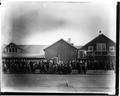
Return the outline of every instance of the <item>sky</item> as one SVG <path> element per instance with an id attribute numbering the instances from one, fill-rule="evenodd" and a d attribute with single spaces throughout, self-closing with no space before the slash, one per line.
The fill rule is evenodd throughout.
<path id="1" fill-rule="evenodd" d="M 112 3 L 106 2 L 108 3 L 98 2 L 100 3 L 94 2 L 71 2 L 73 3 L 67 2 L 47 2 L 31 1 L 27 2 L 23 1 L 22 2 L 18 1 L 17 2 L 13 1 L 15 2 L 8 2 L 3 4 L 2 13 L 2 39 L 2 43 L 7 44 L 11 42 L 13 42 L 17 44 L 36 45 L 50 45 L 57 41 L 61 39 L 61 38 L 67 41 L 69 37 L 70 38 L 72 43 L 77 46 L 86 44 L 88 42 L 94 38 L 99 35 L 99 31 L 101 30 L 103 34 L 112 39 L 115 43 L 116 39 L 116 3 Z"/>

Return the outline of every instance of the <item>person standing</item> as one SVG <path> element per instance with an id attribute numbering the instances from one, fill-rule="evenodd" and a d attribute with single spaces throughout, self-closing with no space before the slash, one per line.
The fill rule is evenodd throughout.
<path id="1" fill-rule="evenodd" d="M 84 74 L 86 74 L 87 70 L 87 63 L 88 62 L 84 61 Z"/>

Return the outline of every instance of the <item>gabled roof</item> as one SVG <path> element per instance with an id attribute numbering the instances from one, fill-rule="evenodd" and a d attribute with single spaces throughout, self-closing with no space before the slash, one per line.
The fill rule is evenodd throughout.
<path id="1" fill-rule="evenodd" d="M 44 55 L 44 53 L 43 49 L 47 47 L 49 45 L 16 45 L 15 43 L 11 43 L 7 45 L 5 45 L 4 44 L 3 49 L 6 47 L 8 47 L 12 44 L 16 47 L 22 50 L 22 54 L 26 54 L 30 56 L 31 55 Z"/>
<path id="2" fill-rule="evenodd" d="M 61 39 L 51 45 L 45 48 L 44 51 L 54 45 L 61 41 L 64 42 L 70 46 L 75 49 L 78 49 L 71 44 L 62 39 Z"/>
<path id="3" fill-rule="evenodd" d="M 12 45 L 17 48 L 23 51 L 24 53 L 24 50 L 22 48 L 18 47 L 19 46 L 12 42 L 8 44 L 9 45 L 3 46 L 5 47 L 3 48 L 8 47 Z"/>
<path id="4" fill-rule="evenodd" d="M 95 41 L 103 42 L 107 42 L 115 45 L 115 42 L 113 41 L 109 38 L 103 34 L 101 34 L 86 44 L 82 47 L 79 49 L 83 49 L 90 44 L 97 42 Z"/>

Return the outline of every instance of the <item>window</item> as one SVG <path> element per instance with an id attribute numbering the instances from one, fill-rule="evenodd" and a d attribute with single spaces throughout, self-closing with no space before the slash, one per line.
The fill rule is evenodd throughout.
<path id="1" fill-rule="evenodd" d="M 110 46 L 109 49 L 110 52 L 115 52 L 115 47 L 114 46 Z"/>
<path id="2" fill-rule="evenodd" d="M 9 48 L 9 52 L 11 53 L 11 48 Z"/>
<path id="3" fill-rule="evenodd" d="M 106 44 L 104 43 L 97 43 L 97 51 L 106 51 Z"/>
<path id="4" fill-rule="evenodd" d="M 14 48 L 12 48 L 12 52 L 14 53 Z"/>
<path id="5" fill-rule="evenodd" d="M 15 48 L 15 52 L 17 53 L 17 48 Z"/>
<path id="6" fill-rule="evenodd" d="M 88 51 L 93 51 L 93 46 L 89 46 L 88 49 Z"/>

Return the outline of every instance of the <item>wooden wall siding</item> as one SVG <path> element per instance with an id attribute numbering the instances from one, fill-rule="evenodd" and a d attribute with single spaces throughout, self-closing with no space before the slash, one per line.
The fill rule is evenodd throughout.
<path id="1" fill-rule="evenodd" d="M 73 60 L 77 58 L 77 52 L 76 48 L 75 48 L 71 46 L 65 42 L 61 40 L 55 44 L 52 46 L 51 46 L 45 50 L 45 57 L 48 59 L 50 59 L 54 57 L 58 57 L 56 56 L 60 57 L 60 60 L 65 61 Z"/>

